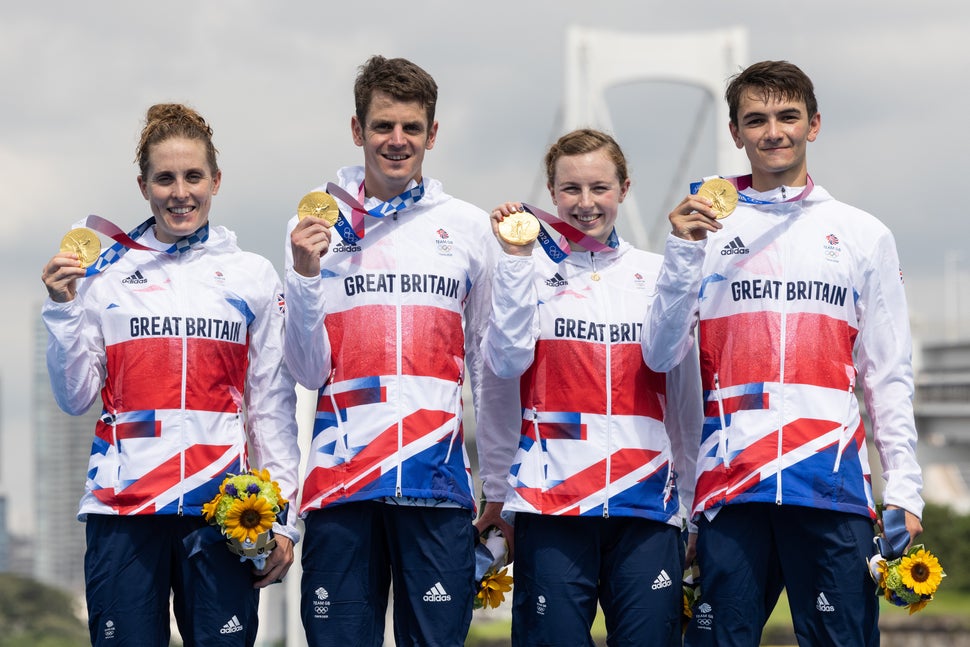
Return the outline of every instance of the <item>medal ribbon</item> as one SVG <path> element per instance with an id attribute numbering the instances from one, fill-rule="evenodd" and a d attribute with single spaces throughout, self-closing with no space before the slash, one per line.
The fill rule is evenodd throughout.
<path id="1" fill-rule="evenodd" d="M 92 276 L 100 273 L 119 260 L 130 249 L 135 249 L 160 253 L 179 254 L 207 240 L 209 233 L 208 222 L 191 234 L 178 240 L 167 249 L 161 250 L 146 246 L 136 242 L 156 221 L 154 215 L 127 234 L 113 223 L 96 215 L 89 215 L 83 222 L 81 226 L 87 227 L 112 239 L 116 242 L 103 251 L 91 266 L 86 269 L 85 276 Z"/>
<path id="2" fill-rule="evenodd" d="M 356 244 L 365 234 L 365 215 L 381 218 L 404 210 L 421 200 L 425 192 L 425 185 L 421 182 L 388 201 L 384 202 L 369 210 L 364 207 L 365 192 L 364 183 L 360 184 L 357 198 L 352 197 L 349 193 L 337 184 L 331 182 L 326 185 L 326 192 L 352 207 L 351 223 L 340 212 L 334 227 L 345 241 L 349 244 Z"/>
<path id="3" fill-rule="evenodd" d="M 797 195 L 779 203 L 757 199 L 747 195 L 741 191 L 752 187 L 752 177 L 749 173 L 748 175 L 727 177 L 723 178 L 729 182 L 737 189 L 739 201 L 749 204 L 779 204 L 799 201 L 805 199 L 811 192 L 814 188 L 814 183 L 810 175 L 806 175 L 807 179 L 806 185 L 802 191 Z M 690 183 L 690 193 L 695 195 L 705 180 Z"/>
<path id="4" fill-rule="evenodd" d="M 604 252 L 617 248 L 619 241 L 615 229 L 611 232 L 608 240 L 605 244 L 585 234 L 556 216 L 534 206 L 525 203 L 521 203 L 524 210 L 532 214 L 541 221 L 547 223 L 560 234 L 558 241 L 553 240 L 552 236 L 541 226 L 537 239 L 540 245 L 550 259 L 557 264 L 567 257 L 572 252 L 566 240 L 572 242 L 589 251 L 596 252 Z"/>
<path id="5" fill-rule="evenodd" d="M 905 510 L 897 508 L 883 510 L 882 516 L 883 522 L 884 536 L 874 538 L 875 542 L 880 554 L 887 560 L 895 559 L 902 556 L 905 549 L 910 540 L 910 536 L 905 524 Z"/>

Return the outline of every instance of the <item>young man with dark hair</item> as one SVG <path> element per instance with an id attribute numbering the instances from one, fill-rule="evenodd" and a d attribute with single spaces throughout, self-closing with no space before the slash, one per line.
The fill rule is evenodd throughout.
<path id="1" fill-rule="evenodd" d="M 703 602 L 688 630 L 687 645 L 758 645 L 764 623 L 784 585 L 790 602 L 796 636 L 803 645 L 878 645 L 878 599 L 867 567 L 877 515 L 873 499 L 866 437 L 855 389 L 861 386 L 885 480 L 886 534 L 900 550 L 922 531 L 921 471 L 916 460 L 910 329 L 896 246 L 891 232 L 872 215 L 840 202 L 813 182 L 807 171 L 806 148 L 818 136 L 821 121 L 811 80 L 797 67 L 785 61 L 763 61 L 733 77 L 727 90 L 732 138 L 751 160 L 751 175 L 727 179 L 738 189 L 736 210 L 730 214 L 731 196 L 711 200 L 703 191 L 687 196 L 668 217 L 672 225 L 648 330 L 647 365 L 660 372 L 676 364 L 698 337 L 706 415 L 698 459 L 694 515 L 698 522 L 697 547 Z"/>

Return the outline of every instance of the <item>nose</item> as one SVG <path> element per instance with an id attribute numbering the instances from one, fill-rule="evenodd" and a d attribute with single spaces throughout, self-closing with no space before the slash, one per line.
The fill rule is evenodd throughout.
<path id="1" fill-rule="evenodd" d="M 776 140 L 782 136 L 781 124 L 778 120 L 773 118 L 767 120 L 767 127 L 765 133 L 767 139 Z"/>
<path id="2" fill-rule="evenodd" d="M 580 208 L 591 208 L 594 204 L 593 196 L 592 191 L 588 188 L 583 188 L 580 195 L 579 204 Z"/>
<path id="3" fill-rule="evenodd" d="M 176 178 L 172 186 L 172 193 L 174 197 L 180 199 L 188 196 L 189 192 L 187 182 L 182 178 Z"/>
<path id="4" fill-rule="evenodd" d="M 405 140 L 403 127 L 399 124 L 392 129 L 391 135 L 390 142 L 392 145 L 399 146 L 404 145 L 406 140 Z"/>

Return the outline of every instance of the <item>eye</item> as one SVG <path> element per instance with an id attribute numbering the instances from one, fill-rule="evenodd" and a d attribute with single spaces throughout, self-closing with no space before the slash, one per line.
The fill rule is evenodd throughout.
<path id="1" fill-rule="evenodd" d="M 155 184 L 166 186 L 171 184 L 174 182 L 174 178 L 171 174 L 165 173 L 154 176 L 154 180 L 153 180 Z"/>

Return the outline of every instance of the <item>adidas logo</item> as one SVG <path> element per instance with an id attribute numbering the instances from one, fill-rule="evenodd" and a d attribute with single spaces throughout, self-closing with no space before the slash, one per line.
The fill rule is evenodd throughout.
<path id="1" fill-rule="evenodd" d="M 452 598 L 450 594 L 448 594 L 440 582 L 438 582 L 424 594 L 423 599 L 426 602 L 446 602 L 451 600 Z"/>
<path id="2" fill-rule="evenodd" d="M 820 592 L 816 601 L 816 610 L 823 612 L 835 612 L 835 607 L 829 603 L 824 593 Z"/>
<path id="3" fill-rule="evenodd" d="M 751 252 L 743 243 L 739 236 L 737 236 L 725 246 L 721 251 L 721 255 L 747 254 Z"/>
<path id="4" fill-rule="evenodd" d="M 553 277 L 545 281 L 546 285 L 553 287 L 560 287 L 568 285 L 568 281 L 566 280 L 557 272 Z"/>
<path id="5" fill-rule="evenodd" d="M 243 626 L 235 615 L 220 629 L 220 634 L 230 634 L 238 632 L 243 630 Z"/>
<path id="6" fill-rule="evenodd" d="M 133 274 L 121 280 L 122 284 L 145 284 L 149 281 L 142 275 L 140 269 Z"/>
<path id="7" fill-rule="evenodd" d="M 653 590 L 657 590 L 669 587 L 673 584 L 672 580 L 663 568 L 653 582 L 651 587 Z"/>
<path id="8" fill-rule="evenodd" d="M 349 244 L 345 242 L 338 242 L 335 246 L 331 247 L 329 251 L 333 253 L 353 253 L 360 252 L 362 248 L 357 244 Z"/>

